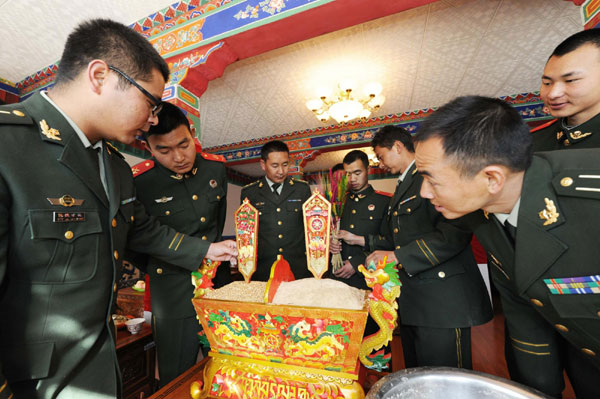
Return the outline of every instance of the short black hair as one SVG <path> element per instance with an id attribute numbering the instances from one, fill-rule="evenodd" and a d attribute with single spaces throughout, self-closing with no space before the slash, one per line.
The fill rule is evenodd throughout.
<path id="1" fill-rule="evenodd" d="M 274 140 L 268 142 L 262 146 L 261 151 L 261 159 L 265 161 L 267 160 L 268 156 L 271 152 L 285 152 L 289 154 L 289 149 L 287 145 L 283 142 L 278 140 Z"/>
<path id="2" fill-rule="evenodd" d="M 144 138 L 147 142 L 148 137 L 154 135 L 162 135 L 167 134 L 182 125 L 185 125 L 191 133 L 190 123 L 182 110 L 175 105 L 168 102 L 163 102 L 162 108 L 158 116 L 158 123 L 150 128 L 147 133 L 144 134 Z"/>
<path id="3" fill-rule="evenodd" d="M 337 163 L 331 168 L 331 172 L 334 173 L 339 172 L 337 171 L 342 171 L 344 170 L 343 163 Z"/>
<path id="4" fill-rule="evenodd" d="M 595 29 L 584 30 L 577 33 L 569 37 L 562 42 L 557 46 L 553 52 L 550 57 L 555 56 L 559 57 L 569 53 L 576 50 L 580 47 L 586 44 L 592 44 L 600 49 L 600 29 L 594 28 Z"/>
<path id="5" fill-rule="evenodd" d="M 350 164 L 358 160 L 362 161 L 362 162 L 367 170 L 369 166 L 369 162 L 367 154 L 362 151 L 358 150 L 353 150 L 348 153 L 344 156 L 343 163 L 346 164 Z"/>
<path id="6" fill-rule="evenodd" d="M 100 59 L 124 72 L 135 80 L 150 81 L 154 69 L 158 70 L 166 82 L 169 77 L 169 68 L 165 61 L 153 47 L 148 40 L 130 28 L 120 23 L 106 19 L 93 19 L 84 22 L 77 26 L 68 36 L 59 65 L 55 85 L 60 86 L 74 80 L 87 66 L 93 59 Z M 119 84 L 125 87 L 129 83 L 119 75 Z"/>
<path id="7" fill-rule="evenodd" d="M 403 127 L 391 125 L 388 125 L 383 127 L 376 133 L 371 142 L 372 149 L 379 147 L 391 149 L 396 141 L 400 141 L 409 152 L 414 153 L 414 146 L 411 134 L 405 129 Z"/>
<path id="8" fill-rule="evenodd" d="M 522 119 L 519 113 L 509 104 L 499 99 L 479 96 L 465 96 L 454 99 L 440 108 L 428 117 L 424 121 L 419 127 L 414 138 L 415 143 L 438 137 L 442 140 L 445 155 L 451 158 L 463 176 L 473 176 L 486 166 L 493 164 L 497 164 L 505 166 L 516 172 L 525 170 L 530 166 L 532 157 L 532 139 L 528 127 Z"/>

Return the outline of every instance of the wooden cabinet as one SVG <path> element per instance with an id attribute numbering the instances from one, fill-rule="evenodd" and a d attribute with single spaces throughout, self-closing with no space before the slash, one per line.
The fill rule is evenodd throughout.
<path id="1" fill-rule="evenodd" d="M 123 399 L 138 399 L 147 398 L 154 393 L 156 388 L 155 371 L 155 345 L 152 334 L 152 327 L 148 324 L 144 324 L 143 328 L 138 334 L 132 335 L 125 329 L 119 330 L 117 334 L 117 356 L 122 377 L 123 387 Z"/>

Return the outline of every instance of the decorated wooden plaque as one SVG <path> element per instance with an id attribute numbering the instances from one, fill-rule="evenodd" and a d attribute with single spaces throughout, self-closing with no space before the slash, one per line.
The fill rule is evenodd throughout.
<path id="1" fill-rule="evenodd" d="M 249 200 L 245 198 L 242 204 L 234 213 L 234 220 L 236 231 L 236 241 L 238 253 L 238 269 L 243 276 L 246 282 L 250 282 L 252 276 L 256 270 L 257 256 L 257 250 L 259 215 L 258 210 L 250 204 Z"/>
<path id="2" fill-rule="evenodd" d="M 320 279 L 328 269 L 331 222 L 331 203 L 320 194 L 317 189 L 313 194 L 303 205 L 303 212 L 305 232 L 305 238 L 307 262 L 308 268 L 316 278 Z"/>

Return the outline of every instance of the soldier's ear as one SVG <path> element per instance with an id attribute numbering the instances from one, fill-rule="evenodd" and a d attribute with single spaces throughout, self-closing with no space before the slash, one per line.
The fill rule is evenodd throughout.
<path id="1" fill-rule="evenodd" d="M 96 59 L 91 61 L 88 65 L 87 70 L 87 75 L 86 75 L 90 89 L 96 94 L 101 94 L 103 89 L 104 84 L 109 70 L 107 65 L 104 61 Z"/>
<path id="2" fill-rule="evenodd" d="M 484 179 L 489 193 L 494 195 L 501 192 L 505 186 L 507 176 L 507 172 L 506 168 L 500 165 L 488 165 L 479 172 L 480 177 Z"/>
<path id="3" fill-rule="evenodd" d="M 261 168 L 265 173 L 266 171 L 266 164 L 264 160 L 262 159 L 260 159 L 260 164 Z"/>

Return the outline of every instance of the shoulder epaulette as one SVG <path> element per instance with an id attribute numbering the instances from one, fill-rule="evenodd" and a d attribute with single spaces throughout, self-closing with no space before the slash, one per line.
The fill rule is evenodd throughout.
<path id="1" fill-rule="evenodd" d="M 0 109 L 0 124 L 33 124 L 32 118 L 25 114 L 23 110 L 17 109 Z"/>
<path id="2" fill-rule="evenodd" d="M 123 159 L 124 159 L 124 157 L 120 152 L 113 144 L 108 141 L 104 141 L 107 145 L 107 150 L 110 155 L 113 151 L 116 155 L 117 155 Z M 112 149 L 112 152 L 111 151 Z"/>
<path id="3" fill-rule="evenodd" d="M 134 178 L 150 170 L 155 166 L 154 161 L 150 160 L 145 160 L 135 165 L 131 168 L 133 175 Z"/>
<path id="4" fill-rule="evenodd" d="M 290 184 L 294 184 L 292 183 L 291 182 L 294 181 L 307 184 L 307 185 L 310 184 L 306 181 L 301 179 L 294 178 L 290 179 Z"/>
<path id="5" fill-rule="evenodd" d="M 198 153 L 203 157 L 203 158 L 208 160 L 222 162 L 226 162 L 226 160 L 224 156 L 210 153 L 202 152 L 202 151 Z"/>
<path id="6" fill-rule="evenodd" d="M 533 133 L 543 129 L 555 123 L 558 119 L 554 119 L 550 121 L 536 127 L 530 130 L 530 133 Z"/>
<path id="7" fill-rule="evenodd" d="M 392 197 L 392 193 L 387 192 L 383 191 L 375 190 L 375 194 L 376 192 L 377 194 L 389 197 Z"/>
<path id="8" fill-rule="evenodd" d="M 254 185 L 258 184 L 260 180 L 257 180 L 244 186 L 243 187 L 242 189 L 245 189 Z"/>

